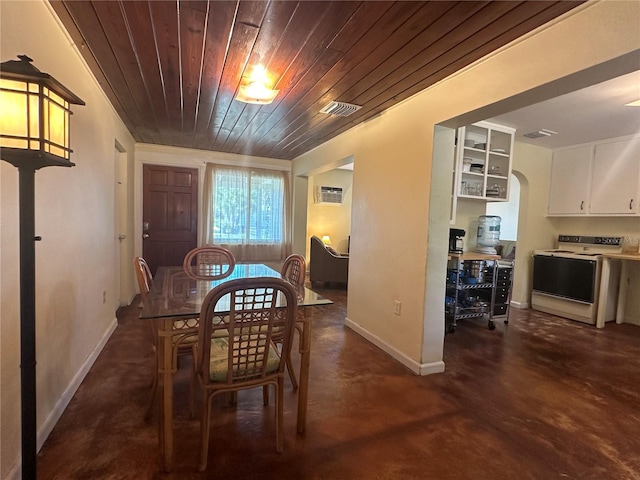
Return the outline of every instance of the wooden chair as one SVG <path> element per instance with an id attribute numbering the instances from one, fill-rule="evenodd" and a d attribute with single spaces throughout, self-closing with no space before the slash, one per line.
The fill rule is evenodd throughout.
<path id="1" fill-rule="evenodd" d="M 306 274 L 306 261 L 304 257 L 298 254 L 291 254 L 284 261 L 281 271 L 281 277 L 295 285 L 304 285 Z M 298 384 L 293 367 L 290 354 L 286 360 L 286 365 L 293 388 L 298 388 Z M 297 323 L 295 326 L 301 338 L 302 334 L 300 330 L 301 328 Z"/>
<path id="2" fill-rule="evenodd" d="M 282 277 L 294 285 L 304 285 L 306 273 L 306 262 L 304 256 L 297 254 L 290 254 L 285 260 L 281 272 Z"/>
<path id="3" fill-rule="evenodd" d="M 150 289 L 153 278 L 149 267 L 147 263 L 143 257 L 138 256 L 134 258 L 134 268 L 140 292 L 142 302 L 145 303 L 146 302 L 148 293 Z"/>
<path id="4" fill-rule="evenodd" d="M 283 451 L 283 433 L 284 359 L 289 354 L 297 307 L 297 295 L 292 285 L 283 279 L 268 277 L 234 279 L 221 284 L 209 292 L 202 305 L 198 338 L 197 356 L 195 371 L 195 382 L 200 389 L 201 417 L 201 458 L 199 470 L 204 471 L 207 465 L 212 399 L 220 393 L 235 393 L 240 390 L 263 386 L 263 392 L 268 392 L 268 386 L 273 385 L 276 391 L 276 452 Z M 283 346 L 281 351 L 272 343 L 275 332 L 281 337 Z M 268 395 L 264 395 L 264 404 L 268 405 Z"/>
<path id="5" fill-rule="evenodd" d="M 195 360 L 195 354 L 194 349 L 197 341 L 198 323 L 198 318 L 182 318 L 174 320 L 174 329 L 176 333 L 173 337 L 172 362 L 174 369 L 177 369 L 178 355 L 191 355 Z M 153 279 L 150 269 L 143 257 L 138 256 L 134 258 L 133 262 L 141 298 L 143 304 L 147 302 L 148 296 Z M 145 418 L 149 419 L 157 393 L 158 385 L 158 374 L 157 369 L 158 365 L 157 346 L 157 327 L 153 320 L 147 320 L 147 329 L 153 349 L 156 355 L 156 367 L 151 388 L 151 393 Z"/>
<path id="6" fill-rule="evenodd" d="M 222 247 L 209 245 L 195 248 L 188 252 L 183 261 L 183 266 L 186 273 L 193 278 L 202 280 L 213 279 L 219 279 L 227 277 L 232 273 L 236 263 L 234 255 L 229 250 Z"/>
<path id="7" fill-rule="evenodd" d="M 142 304 L 147 303 L 147 299 L 153 278 L 149 267 L 143 257 L 137 256 L 139 257 L 134 257 L 133 263 L 137 281 L 139 288 Z M 157 338 L 155 331 L 154 325 L 152 321 L 147 321 L 147 327 L 154 351 L 156 350 Z"/>

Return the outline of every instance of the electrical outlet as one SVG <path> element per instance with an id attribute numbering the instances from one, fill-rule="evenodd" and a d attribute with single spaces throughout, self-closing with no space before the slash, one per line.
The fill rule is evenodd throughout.
<path id="1" fill-rule="evenodd" d="M 106 304 L 106 291 L 103 291 L 103 304 Z"/>
<path id="2" fill-rule="evenodd" d="M 399 300 L 395 300 L 394 303 L 394 311 L 395 315 L 401 315 L 401 303 Z"/>

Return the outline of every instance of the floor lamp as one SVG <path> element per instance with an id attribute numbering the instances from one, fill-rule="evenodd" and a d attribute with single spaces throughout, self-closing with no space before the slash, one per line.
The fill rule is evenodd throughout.
<path id="1" fill-rule="evenodd" d="M 75 166 L 70 160 L 69 133 L 70 104 L 84 105 L 83 101 L 51 76 L 41 72 L 31 64 L 32 60 L 25 55 L 20 55 L 18 60 L 7 61 L 0 64 L 0 158 L 18 168 L 19 174 L 20 326 L 21 414 L 22 480 L 36 480 L 37 427 L 36 418 L 36 364 L 35 311 L 35 242 L 41 239 L 35 235 L 35 171 L 46 166 Z"/>

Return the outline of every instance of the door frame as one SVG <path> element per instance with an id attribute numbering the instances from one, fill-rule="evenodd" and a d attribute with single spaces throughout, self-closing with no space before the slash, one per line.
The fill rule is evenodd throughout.
<path id="1" fill-rule="evenodd" d="M 143 165 L 151 165 L 196 168 L 198 169 L 198 206 L 202 204 L 202 194 L 204 167 L 204 162 L 200 161 L 186 161 L 182 163 L 174 161 L 163 161 L 157 157 L 161 157 L 161 151 L 156 150 L 152 152 L 147 150 L 140 152 L 136 146 L 136 155 L 134 167 L 134 203 L 133 207 L 134 211 L 132 232 L 133 236 L 132 240 L 133 250 L 132 257 L 142 255 L 143 190 Z M 201 209 L 199 207 L 198 220 L 198 245 L 200 245 L 201 239 L 201 224 L 200 213 Z M 191 160 L 193 155 L 188 155 L 184 158 Z"/>
<path id="2" fill-rule="evenodd" d="M 121 306 L 128 305 L 136 293 L 133 280 L 134 273 L 131 260 L 133 256 L 133 238 L 131 234 L 131 230 L 133 219 L 131 213 L 132 209 L 131 168 L 131 162 L 127 150 L 115 139 L 114 146 L 114 227 L 115 259 L 116 275 L 114 279 L 115 305 L 116 309 Z M 120 240 L 118 235 L 125 235 L 124 239 Z"/>
<path id="3" fill-rule="evenodd" d="M 154 158 L 150 159 L 142 159 L 136 161 L 135 172 L 137 179 L 135 183 L 135 195 L 136 201 L 134 219 L 134 235 L 135 237 L 134 248 L 136 252 L 134 255 L 142 255 L 144 248 L 143 238 L 144 204 L 144 173 L 145 167 L 157 167 L 171 169 L 184 169 L 195 170 L 197 175 L 196 186 L 197 190 L 196 197 L 196 223 L 195 242 L 194 246 L 200 246 L 202 239 L 201 233 L 202 225 L 201 218 L 203 187 L 204 167 L 205 163 L 201 162 L 187 161 L 183 163 L 177 162 L 164 162 Z"/>

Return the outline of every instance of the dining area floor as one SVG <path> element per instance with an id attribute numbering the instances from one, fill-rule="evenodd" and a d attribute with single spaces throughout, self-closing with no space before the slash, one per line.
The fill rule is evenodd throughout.
<path id="1" fill-rule="evenodd" d="M 251 480 L 276 479 L 477 479 L 640 479 L 640 326 L 608 324 L 603 330 L 532 310 L 512 310 L 508 326 L 499 321 L 491 332 L 484 322 L 468 320 L 445 338 L 445 373 L 420 377 L 345 326 L 346 290 L 313 288 L 335 303 L 314 308 L 307 427 L 303 434 L 296 433 L 297 394 L 287 379 L 284 406 L 284 452 L 276 454 L 273 396 L 269 406 L 263 406 L 262 388 L 239 392 L 235 405 L 217 398 L 213 405 L 208 470 L 198 473 L 199 421 L 189 416 L 190 359 L 183 358 L 175 378 L 174 466 L 170 474 L 161 471 L 158 443 L 157 409 L 147 421 L 145 415 L 155 363 L 137 302 L 118 311 L 118 326 L 38 454 L 38 480 L 242 479 Z M 299 355 L 293 347 L 293 365 L 299 365 Z"/>

